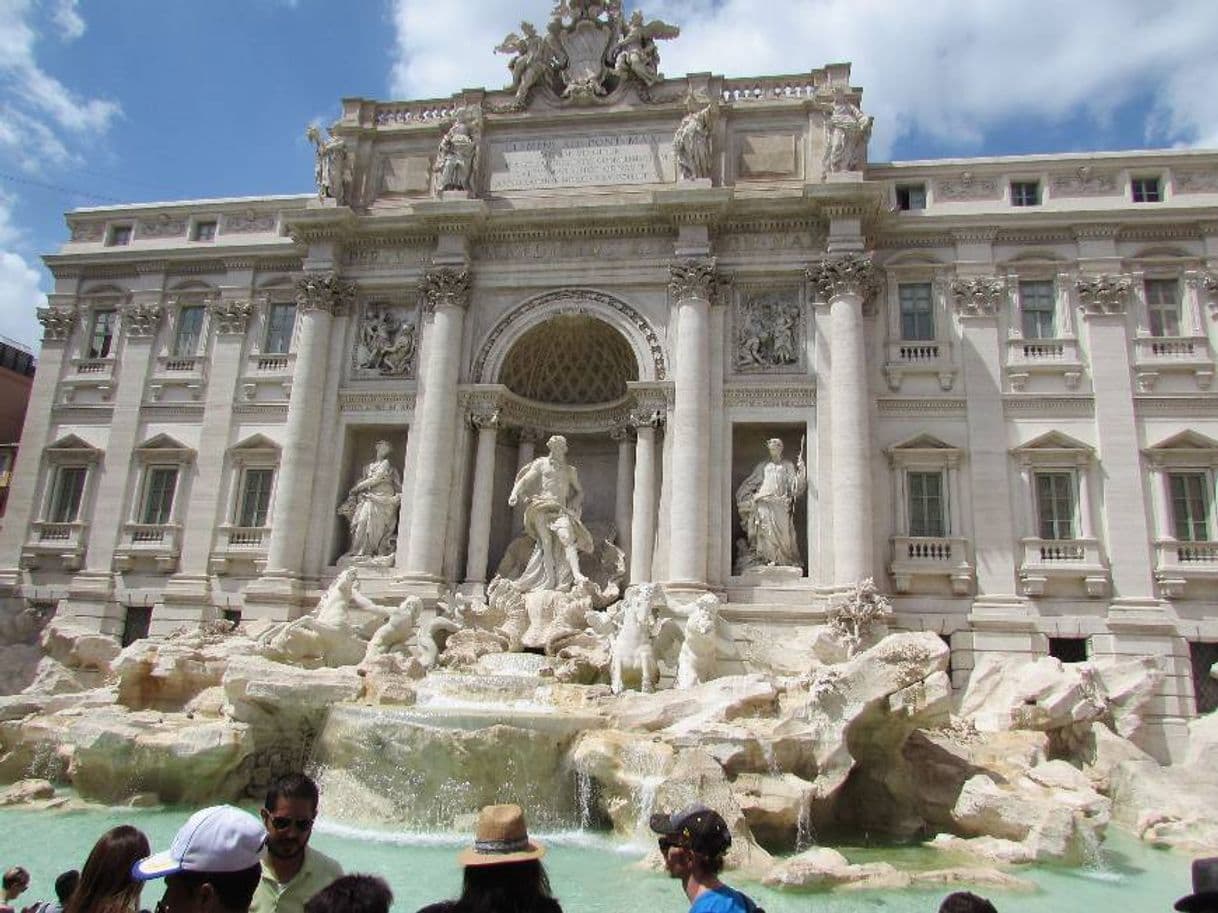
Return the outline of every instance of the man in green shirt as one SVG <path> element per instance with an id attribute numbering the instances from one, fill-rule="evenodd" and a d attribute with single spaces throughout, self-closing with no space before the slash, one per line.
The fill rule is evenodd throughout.
<path id="1" fill-rule="evenodd" d="M 286 775 L 274 782 L 268 791 L 261 815 L 267 834 L 266 849 L 261 861 L 262 875 L 249 913 L 303 913 L 305 902 L 344 873 L 339 863 L 308 845 L 317 813 L 319 794 L 316 784 L 303 773 Z"/>

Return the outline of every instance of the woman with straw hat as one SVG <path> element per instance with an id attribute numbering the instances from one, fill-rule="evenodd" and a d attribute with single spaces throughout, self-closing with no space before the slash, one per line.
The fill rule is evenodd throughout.
<path id="1" fill-rule="evenodd" d="M 426 906 L 418 913 L 561 913 L 561 906 L 552 895 L 548 877 L 540 861 L 545 851 L 542 845 L 528 836 L 523 810 L 515 804 L 485 806 L 479 814 L 473 847 L 461 851 L 457 859 L 464 868 L 463 889 L 460 898 Z"/>

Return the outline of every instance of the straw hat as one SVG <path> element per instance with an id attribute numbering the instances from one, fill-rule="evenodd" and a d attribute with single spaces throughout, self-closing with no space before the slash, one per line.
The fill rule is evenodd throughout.
<path id="1" fill-rule="evenodd" d="M 545 854 L 545 848 L 540 843 L 530 840 L 527 832 L 523 810 L 518 804 L 485 806 L 480 812 L 477 823 L 473 848 L 461 851 L 458 856 L 459 863 L 464 866 L 479 866 L 511 863 L 539 859 Z"/>

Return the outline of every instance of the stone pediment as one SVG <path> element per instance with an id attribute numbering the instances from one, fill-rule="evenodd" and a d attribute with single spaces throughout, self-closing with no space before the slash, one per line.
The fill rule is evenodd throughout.
<path id="1" fill-rule="evenodd" d="M 230 449 L 233 451 L 265 451 L 272 450 L 277 452 L 281 449 L 279 444 L 261 433 L 257 433 L 237 443 Z"/>
<path id="2" fill-rule="evenodd" d="M 100 449 L 82 438 L 74 434 L 68 434 L 47 446 L 46 451 L 51 452 L 57 452 L 80 451 L 94 453 L 101 453 Z"/>
<path id="3" fill-rule="evenodd" d="M 1191 430 L 1186 430 L 1170 437 L 1147 449 L 1157 451 L 1184 450 L 1218 450 L 1218 441 Z"/>
<path id="4" fill-rule="evenodd" d="M 1055 451 L 1084 451 L 1090 453 L 1095 452 L 1093 447 L 1059 431 L 1051 431 L 1036 438 L 1014 449 L 1015 453 L 1021 453 Z"/>
<path id="5" fill-rule="evenodd" d="M 889 450 L 894 451 L 923 450 L 935 450 L 954 451 L 959 449 L 929 434 L 921 434 L 902 442 L 894 445 Z"/>

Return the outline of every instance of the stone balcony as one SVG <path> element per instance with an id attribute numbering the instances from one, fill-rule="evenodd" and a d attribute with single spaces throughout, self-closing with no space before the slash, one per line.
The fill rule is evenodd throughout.
<path id="1" fill-rule="evenodd" d="M 285 399 L 290 397 L 296 357 L 295 353 L 250 353 L 241 383 L 242 397 L 248 401 L 261 400 L 260 391 L 266 389 L 277 398 Z"/>
<path id="2" fill-rule="evenodd" d="M 70 360 L 71 369 L 60 383 L 62 403 L 75 403 L 83 392 L 94 391 L 94 396 L 103 401 L 109 401 L 114 391 L 116 359 L 113 355 L 100 358 L 74 358 Z"/>
<path id="3" fill-rule="evenodd" d="M 169 390 L 180 389 L 192 400 L 200 400 L 207 381 L 207 360 L 199 356 L 166 356 L 158 356 L 149 384 L 149 396 L 154 401 L 162 401 Z"/>
<path id="4" fill-rule="evenodd" d="M 1155 544 L 1156 559 L 1155 576 L 1161 596 L 1165 598 L 1178 598 L 1182 596 L 1186 585 L 1190 580 L 1205 580 L 1218 581 L 1218 542 L 1208 541 L 1157 540 Z"/>
<path id="5" fill-rule="evenodd" d="M 142 559 L 154 563 L 157 570 L 163 573 L 171 573 L 177 570 L 182 530 L 180 524 L 156 524 L 128 523 L 123 526 L 119 546 L 115 549 L 114 566 L 116 570 L 127 572 L 133 570 Z"/>
<path id="6" fill-rule="evenodd" d="M 23 545 L 20 562 L 22 567 L 30 570 L 42 567 L 47 559 L 53 559 L 59 562 L 63 570 L 74 571 L 82 567 L 87 537 L 88 524 L 81 522 L 60 522 L 36 521 L 31 524 L 30 539 Z"/>
<path id="7" fill-rule="evenodd" d="M 1024 390 L 1031 375 L 1036 374 L 1060 375 L 1067 389 L 1074 390 L 1078 388 L 1082 377 L 1083 367 L 1079 344 L 1077 338 L 1069 337 L 1049 339 L 1031 339 L 1015 337 L 1009 339 L 1006 366 L 1007 377 L 1012 389 L 1018 392 Z"/>
<path id="8" fill-rule="evenodd" d="M 885 377 L 889 387 L 894 392 L 899 392 L 904 375 L 924 374 L 937 376 L 941 390 L 947 391 L 952 388 L 957 370 L 952 360 L 951 342 L 944 340 L 899 340 L 888 342 L 886 348 Z"/>
<path id="9" fill-rule="evenodd" d="M 1101 597 L 1108 593 L 1111 576 L 1097 539 L 1047 540 L 1036 538 L 1022 539 L 1023 557 L 1019 571 L 1022 595 L 1043 596 L 1049 579 L 1076 579 L 1081 581 L 1088 596 Z"/>
<path id="10" fill-rule="evenodd" d="M 218 575 L 227 575 L 244 568 L 260 574 L 265 569 L 271 534 L 271 527 L 248 527 L 225 524 L 217 529 L 217 542 L 210 555 L 209 564 L 211 572 Z"/>
<path id="11" fill-rule="evenodd" d="M 1139 336 L 1134 339 L 1134 367 L 1139 392 L 1148 393 L 1153 391 L 1161 375 L 1171 373 L 1193 375 L 1198 389 L 1205 390 L 1211 388 L 1214 372 L 1213 354 L 1206 336 L 1191 336 Z"/>
<path id="12" fill-rule="evenodd" d="M 915 577 L 921 576 L 948 577 L 955 595 L 967 595 L 971 592 L 974 575 L 974 568 L 971 560 L 968 540 L 958 537 L 922 537 L 898 536 L 892 538 L 893 559 L 889 567 L 897 593 L 907 593 L 912 591 Z"/>

